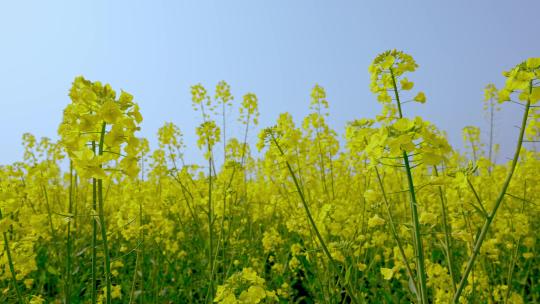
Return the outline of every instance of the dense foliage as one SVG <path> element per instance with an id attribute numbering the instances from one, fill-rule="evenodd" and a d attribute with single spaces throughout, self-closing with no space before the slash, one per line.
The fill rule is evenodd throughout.
<path id="1" fill-rule="evenodd" d="M 227 83 L 219 82 L 212 97 L 202 85 L 192 86 L 192 105 L 201 115 L 198 145 L 206 161 L 200 165 L 184 163 L 184 145 L 179 127 L 167 122 L 158 132 L 159 147 L 151 152 L 147 140 L 136 136 L 142 117 L 132 95 L 123 91 L 118 96 L 111 86 L 76 77 L 70 92 L 71 103 L 66 107 L 57 142 L 24 134 L 24 161 L 0 167 L 0 226 L 3 248 L 0 254 L 1 303 L 411 303 L 535 303 L 540 301 L 540 273 L 538 233 L 540 226 L 540 155 L 531 143 L 540 139 L 540 58 L 530 58 L 504 74 L 507 83 L 500 91 L 491 84 L 486 87 L 485 110 L 492 119 L 500 105 L 523 107 L 523 117 L 515 119 L 520 128 L 515 155 L 508 163 L 493 163 L 497 148 L 492 139 L 484 144 L 477 127 L 466 127 L 463 132 L 468 152 L 463 154 L 451 148 L 443 131 L 421 117 L 407 117 L 406 108 L 427 102 L 425 96 L 408 77 L 418 66 L 411 56 L 393 49 L 377 56 L 370 67 L 371 88 L 383 109 L 375 119 L 356 119 L 347 125 L 343 139 L 327 124 L 329 104 L 324 89 L 316 84 L 311 93 L 310 114 L 297 126 L 289 113 L 282 113 L 274 126 L 261 130 L 256 154 L 247 143 L 248 134 L 258 125 L 257 96 L 248 92 L 237 104 Z M 225 123 L 232 108 L 238 108 L 238 119 L 245 131 L 234 138 Z"/>

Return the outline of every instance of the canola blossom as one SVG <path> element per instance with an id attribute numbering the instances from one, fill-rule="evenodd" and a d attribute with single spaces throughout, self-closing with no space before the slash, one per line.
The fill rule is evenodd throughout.
<path id="1" fill-rule="evenodd" d="M 236 99 L 228 83 L 220 81 L 212 92 L 199 83 L 191 87 L 192 106 L 200 115 L 200 125 L 194 126 L 198 139 L 196 147 L 185 146 L 181 127 L 166 121 L 157 133 L 158 146 L 151 150 L 147 139 L 137 136 L 143 119 L 135 97 L 121 90 L 118 95 L 111 85 L 76 77 L 69 93 L 71 101 L 65 108 L 57 142 L 29 134 L 23 134 L 24 155 L 22 161 L 0 167 L 0 291 L 0 303 L 397 303 L 540 303 L 540 273 L 538 232 L 540 228 L 540 154 L 535 145 L 540 139 L 540 58 L 530 58 L 503 73 L 504 87 L 485 86 L 484 111 L 489 122 L 488 141 L 482 140 L 486 130 L 470 125 L 462 130 L 465 152 L 451 147 L 444 132 L 424 118 L 407 115 L 411 107 L 420 107 L 431 99 L 413 79 L 418 65 L 411 55 L 393 49 L 376 56 L 369 68 L 371 89 L 382 110 L 376 117 L 354 119 L 339 133 L 328 124 L 331 97 L 316 83 L 309 95 L 309 113 L 298 125 L 289 113 L 281 113 L 273 126 L 258 129 L 259 115 L 257 94 L 249 92 Z M 521 117 L 514 117 L 519 130 L 515 141 L 513 158 L 495 163 L 500 146 L 494 140 L 494 119 L 501 107 L 519 107 Z M 204 161 L 197 164 L 185 162 L 185 149 L 199 149 Z M 259 133 L 257 145 L 251 146 L 247 141 L 253 133 Z M 236 118 L 238 125 L 227 125 Z"/>

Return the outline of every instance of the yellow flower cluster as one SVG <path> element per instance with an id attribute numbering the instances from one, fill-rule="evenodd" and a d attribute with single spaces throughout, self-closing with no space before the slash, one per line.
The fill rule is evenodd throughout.
<path id="1" fill-rule="evenodd" d="M 139 173 L 137 165 L 140 141 L 135 135 L 142 120 L 138 105 L 133 102 L 133 96 L 123 90 L 117 100 L 115 91 L 108 84 L 104 85 L 99 82 L 92 82 L 77 76 L 69 93 L 73 102 L 65 108 L 63 120 L 58 131 L 61 137 L 62 144 L 65 148 L 76 169 L 81 176 L 102 179 L 106 177 L 106 172 L 117 169 L 110 163 L 120 160 L 119 169 L 129 176 L 135 176 Z"/>

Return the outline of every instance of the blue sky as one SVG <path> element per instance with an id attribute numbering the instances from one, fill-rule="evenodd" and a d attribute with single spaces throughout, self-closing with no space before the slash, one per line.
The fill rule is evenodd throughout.
<path id="1" fill-rule="evenodd" d="M 421 115 L 448 132 L 451 144 L 461 147 L 461 127 L 468 125 L 487 126 L 482 111 L 483 86 L 491 82 L 499 86 L 504 82 L 501 73 L 530 56 L 540 56 L 540 1 L 529 1 L 243 1 L 21 1 L 0 2 L 0 110 L 1 137 L 0 165 L 22 159 L 21 137 L 24 132 L 55 138 L 65 105 L 70 102 L 67 94 L 73 78 L 78 75 L 109 83 L 116 89 L 131 92 L 140 104 L 144 118 L 140 135 L 154 139 L 158 128 L 167 120 L 176 123 L 185 133 L 188 160 L 199 161 L 194 128 L 200 123 L 199 115 L 191 109 L 190 86 L 200 82 L 211 91 L 218 81 L 227 80 L 238 102 L 247 91 L 258 94 L 262 127 L 272 124 L 280 112 L 288 111 L 299 121 L 308 112 L 310 88 L 317 83 L 326 88 L 330 105 L 330 124 L 341 133 L 346 122 L 359 117 L 374 117 L 380 109 L 369 89 L 368 65 L 377 54 L 391 48 L 401 49 L 413 55 L 420 67 L 412 77 L 418 90 L 425 91 L 428 101 L 425 105 L 407 104 L 406 115 Z M 499 113 L 496 140 L 503 146 L 501 158 L 508 156 L 514 147 L 515 125 L 519 119 L 518 108 L 510 106 Z M 230 130 L 240 136 L 239 127 Z"/>

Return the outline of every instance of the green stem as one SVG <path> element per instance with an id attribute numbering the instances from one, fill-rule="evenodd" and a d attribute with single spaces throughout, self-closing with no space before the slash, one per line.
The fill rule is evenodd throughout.
<path id="1" fill-rule="evenodd" d="M 320 244 L 332 267 L 339 277 L 340 281 L 344 283 L 347 293 L 353 303 L 357 304 L 359 302 L 354 295 L 349 283 L 346 281 L 331 254 L 321 234 L 320 233 L 312 216 L 304 195 L 297 178 L 289 162 L 285 160 L 288 170 L 292 178 L 304 208 L 310 224 Z M 286 156 L 277 141 L 273 133 L 271 133 L 272 140 L 278 149 L 281 155 Z"/>
<path id="2" fill-rule="evenodd" d="M 455 268 L 453 260 L 453 256 L 451 238 L 451 234 L 450 227 L 448 223 L 447 214 L 447 209 L 445 201 L 445 197 L 441 186 L 438 186 L 438 190 L 441 203 L 442 213 L 443 226 L 445 237 L 445 248 L 447 256 L 449 271 L 452 283 L 453 289 L 455 291 L 457 286 L 455 275 Z M 435 176 L 439 176 L 438 171 L 436 166 L 433 166 L 434 170 Z"/>
<path id="3" fill-rule="evenodd" d="M 72 218 L 70 218 L 67 224 L 67 231 L 66 254 L 66 270 L 65 293 L 65 303 L 70 304 L 71 302 L 71 253 L 72 249 L 71 228 L 71 222 Z M 68 204 L 68 213 L 70 217 L 72 216 L 73 200 L 74 177 L 73 174 L 73 164 L 74 163 L 70 162 L 70 180 Z"/>
<path id="4" fill-rule="evenodd" d="M 103 180 L 98 178 L 97 183 L 98 199 L 99 217 L 101 229 L 101 234 L 103 245 L 103 249 L 105 261 L 105 270 L 106 292 L 106 303 L 110 304 L 112 299 L 111 296 L 111 278 L 112 278 L 110 266 L 110 259 L 108 245 L 105 219 L 104 212 L 103 185 Z M 100 157 L 103 153 L 104 140 L 106 128 L 106 123 L 103 121 L 100 140 L 98 150 Z"/>
<path id="5" fill-rule="evenodd" d="M 474 186 L 468 177 L 467 176 L 466 180 L 470 188 L 474 195 L 477 202 L 480 207 L 480 208 L 477 207 L 471 203 L 471 207 L 472 206 L 480 213 L 485 217 L 486 217 L 489 215 L 487 211 L 486 211 L 484 207 L 481 199 L 478 193 L 474 187 Z"/>
<path id="6" fill-rule="evenodd" d="M 321 182 L 323 186 L 324 191 L 328 199 L 331 199 L 327 185 L 326 176 L 326 168 L 324 156 L 321 145 L 320 138 L 320 133 L 318 129 L 319 128 L 315 128 L 317 145 L 319 152 L 319 158 L 321 170 Z"/>
<path id="7" fill-rule="evenodd" d="M 469 139 L 469 140 L 471 147 L 473 159 L 473 162 L 476 163 L 477 161 L 477 148 L 474 141 L 473 142 L 473 137 L 470 130 L 468 128 L 467 131 Z"/>
<path id="8" fill-rule="evenodd" d="M 492 97 L 489 101 L 490 105 L 490 124 L 489 145 L 489 150 L 488 154 L 489 160 L 489 168 L 488 170 L 490 174 L 491 174 L 493 163 L 492 165 L 493 159 L 493 151 L 494 123 L 494 108 L 493 99 Z"/>
<path id="9" fill-rule="evenodd" d="M 208 198 L 208 214 L 209 236 L 209 273 L 210 271 L 209 278 L 209 299 L 211 303 L 213 301 L 214 291 L 214 269 L 213 236 L 214 238 L 213 231 L 213 221 L 212 198 L 212 158 L 210 154 L 208 166 L 209 165 L 208 179 L 209 177 Z M 211 149 L 209 146 L 208 150 L 211 151 Z"/>
<path id="10" fill-rule="evenodd" d="M 91 296 L 92 304 L 96 304 L 97 302 L 97 241 L 97 222 L 93 213 L 92 218 L 92 241 L 91 245 L 92 249 L 92 277 Z M 92 177 L 92 213 L 96 212 L 97 208 L 97 179 Z M 92 145 L 92 149 L 95 155 L 96 151 L 96 144 L 93 140 Z"/>
<path id="11" fill-rule="evenodd" d="M 134 271 L 132 281 L 130 294 L 129 303 L 128 301 L 129 304 L 133 303 L 133 299 L 135 298 L 135 288 L 137 280 L 137 276 L 139 271 L 140 250 L 137 250 L 137 253 L 136 258 Z M 139 293 L 139 297 L 142 297 L 142 291 L 140 295 Z"/>
<path id="12" fill-rule="evenodd" d="M 467 263 L 465 271 L 456 291 L 453 298 L 453 303 L 458 303 L 462 292 L 467 283 L 468 276 L 472 269 L 481 247 L 496 213 L 502 202 L 513 176 L 519 157 L 522 145 L 530 107 L 530 99 L 528 99 L 524 111 L 520 131 L 516 148 L 512 162 L 507 176 L 500 193 L 495 202 L 493 209 L 486 219 L 481 229 L 480 234 L 475 242 L 472 254 Z M 532 80 L 529 86 L 529 93 L 532 92 Z"/>
<path id="13" fill-rule="evenodd" d="M 140 236 L 139 234 L 140 240 L 140 249 L 137 254 L 137 261 L 141 266 L 140 290 L 139 303 L 141 304 L 143 303 L 144 295 L 144 276 L 145 272 L 144 261 L 144 249 L 145 251 L 144 244 L 144 228 L 143 205 L 143 201 L 144 200 L 140 199 L 139 206 L 139 224 L 140 232 L 139 230 Z M 134 285 L 135 283 L 135 277 L 134 279 Z M 139 258 L 141 261 L 139 263 Z"/>
<path id="14" fill-rule="evenodd" d="M 417 203 L 411 168 L 409 162 L 407 153 L 403 151 L 403 157 L 405 165 L 411 201 L 410 204 L 414 233 L 414 238 L 416 250 L 416 258 L 418 266 L 418 273 L 417 273 L 420 290 L 422 301 L 422 303 L 428 303 L 427 294 L 427 284 L 424 260 L 424 256 L 423 247 L 420 228 L 419 217 L 417 207 Z"/>
<path id="15" fill-rule="evenodd" d="M 11 251 L 9 245 L 9 239 L 7 235 L 7 232 L 3 231 L 4 244 L 4 248 L 7 256 L 8 262 L 9 267 L 12 279 L 12 282 L 16 291 L 19 303 L 23 304 L 26 303 L 23 297 L 17 282 L 16 274 L 11 254 Z M 0 221 L 3 218 L 1 210 L 0 211 Z"/>
<path id="16" fill-rule="evenodd" d="M 422 302 L 420 303 L 428 303 L 427 292 L 427 287 L 423 247 L 417 205 L 418 207 L 412 174 L 412 173 L 409 161 L 409 157 L 406 151 L 403 151 L 403 159 L 406 171 L 407 178 L 410 195 L 410 206 L 414 232 L 414 238 L 416 255 L 418 280 Z M 398 91 L 395 76 L 392 69 L 390 69 L 394 92 L 399 112 L 399 118 L 403 118 L 399 94 Z"/>
<path id="17" fill-rule="evenodd" d="M 504 303 L 508 303 L 508 300 L 511 293 L 512 288 L 512 284 L 514 271 L 517 261 L 519 257 L 519 251 L 521 239 L 521 235 L 517 241 L 514 245 L 515 247 L 510 266 L 507 280 L 507 284 L 508 288 L 506 292 Z M 527 185 L 525 180 L 524 186 L 524 190 L 522 206 L 520 212 L 522 214 L 523 214 L 525 206 L 525 200 L 527 193 Z"/>
<path id="18" fill-rule="evenodd" d="M 408 275 L 416 289 L 418 290 L 418 286 L 416 281 L 412 270 L 409 265 L 409 262 L 407 258 L 397 231 L 393 218 L 390 208 L 389 202 L 386 193 L 380 174 L 377 167 L 375 167 L 378 182 L 382 193 L 386 208 L 387 214 L 389 220 L 392 233 L 398 247 L 404 264 L 405 264 Z M 420 295 L 416 291 L 416 295 L 419 301 L 421 301 Z"/>

